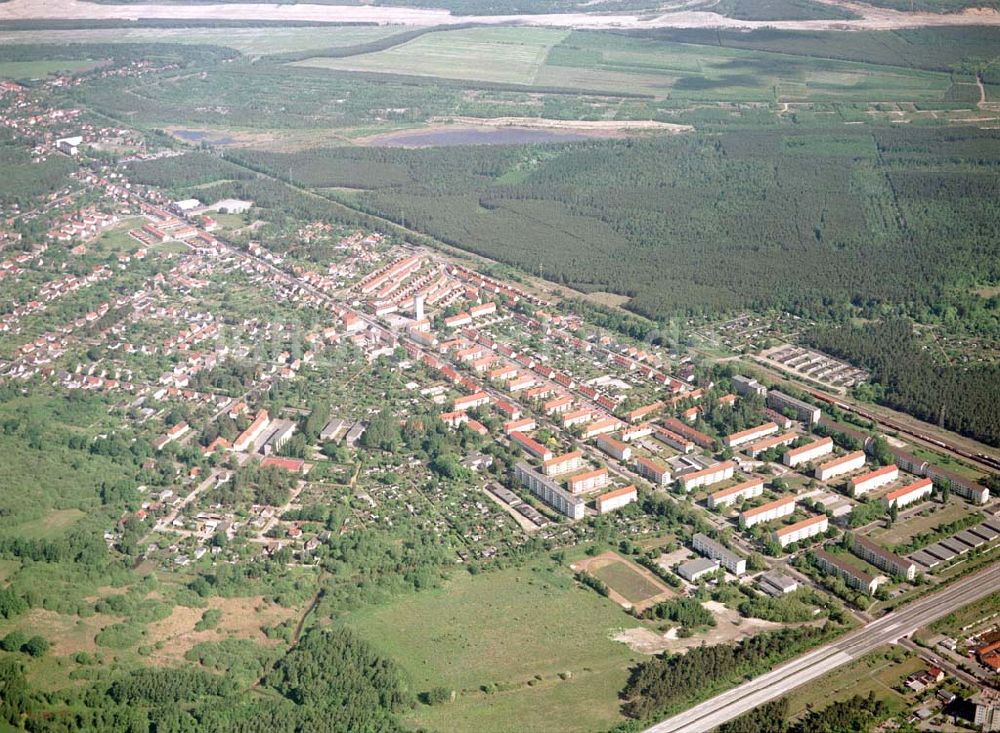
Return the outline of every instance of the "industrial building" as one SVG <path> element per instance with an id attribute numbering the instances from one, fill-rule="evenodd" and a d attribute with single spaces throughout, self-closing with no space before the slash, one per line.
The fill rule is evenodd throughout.
<path id="1" fill-rule="evenodd" d="M 677 571 L 681 576 L 690 582 L 695 582 L 700 578 L 706 575 L 716 572 L 720 567 L 720 563 L 716 560 L 705 558 L 697 558 L 686 562 L 677 567 Z"/>

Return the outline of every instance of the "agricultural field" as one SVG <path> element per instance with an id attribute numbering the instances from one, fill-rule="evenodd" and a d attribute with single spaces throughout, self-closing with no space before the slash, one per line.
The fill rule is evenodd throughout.
<path id="1" fill-rule="evenodd" d="M 405 74 L 529 85 L 533 84 L 551 49 L 568 35 L 567 31 L 527 28 L 477 28 L 428 34 L 401 45 L 383 51 L 340 59 L 311 59 L 296 63 L 301 66 L 345 70 Z"/>
<path id="2" fill-rule="evenodd" d="M 321 58 L 302 61 L 297 65 L 344 70 L 425 75 L 446 78 L 613 92 L 625 90 L 677 103 L 684 101 L 872 102 L 893 99 L 910 101 L 943 100 L 951 82 L 947 74 L 821 59 L 796 58 L 785 55 L 685 44 L 667 44 L 635 39 L 625 44 L 619 35 L 581 32 L 567 33 L 544 29 L 500 28 L 434 32 L 402 45 L 370 54 L 335 59 Z"/>
<path id="3" fill-rule="evenodd" d="M 342 621 L 402 665 L 416 693 L 440 686 L 455 690 L 458 698 L 452 704 L 419 708 L 412 721 L 433 731 L 472 731 L 490 727 L 486 721 L 501 721 L 518 730 L 552 730 L 554 714 L 561 730 L 581 731 L 608 728 L 620 719 L 616 692 L 624 682 L 632 655 L 626 646 L 609 639 L 619 628 L 639 625 L 612 602 L 575 583 L 567 569 L 536 562 L 526 567 L 503 570 L 479 577 L 457 572 L 442 588 L 350 613 Z"/>
<path id="4" fill-rule="evenodd" d="M 399 32 L 401 28 L 394 26 L 335 26 L 329 27 L 191 28 L 133 28 L 58 30 L 0 31 L 0 44 L 67 43 L 173 43 L 193 45 L 213 45 L 229 47 L 251 57 L 282 53 L 346 47 L 381 39 Z"/>

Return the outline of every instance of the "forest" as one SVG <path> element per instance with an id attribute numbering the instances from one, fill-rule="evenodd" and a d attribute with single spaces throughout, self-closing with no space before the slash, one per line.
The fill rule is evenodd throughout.
<path id="1" fill-rule="evenodd" d="M 997 399 L 997 386 L 1000 382 L 1000 363 L 954 364 L 940 362 L 915 333 L 912 323 L 905 319 L 893 319 L 859 326 L 846 325 L 823 327 L 812 330 L 806 336 L 807 343 L 826 352 L 870 369 L 877 388 L 873 399 L 922 419 L 975 438 L 993 446 L 1000 446 L 1000 403 Z"/>
<path id="2" fill-rule="evenodd" d="M 653 319 L 745 309 L 777 309 L 824 318 L 876 313 L 885 306 L 899 306 L 919 316 L 949 301 L 957 285 L 1000 279 L 1000 192 L 998 131 L 972 128 L 841 130 L 736 131 L 714 135 L 584 142 L 558 146 L 445 148 L 423 150 L 332 148 L 286 153 L 243 150 L 226 153 L 230 160 L 316 188 L 347 186 L 366 189 L 350 197 L 350 205 L 428 233 L 443 241 L 585 291 L 604 290 L 632 297 L 627 307 Z"/>

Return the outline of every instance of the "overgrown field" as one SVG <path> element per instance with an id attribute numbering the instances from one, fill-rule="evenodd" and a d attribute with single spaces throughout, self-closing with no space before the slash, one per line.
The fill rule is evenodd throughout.
<path id="1" fill-rule="evenodd" d="M 417 709 L 412 721 L 434 731 L 514 730 L 535 731 L 555 730 L 580 731 L 609 728 L 620 719 L 617 691 L 625 684 L 631 655 L 627 647 L 608 638 L 615 629 L 638 624 L 612 602 L 576 584 L 565 568 L 543 564 L 473 576 L 459 572 L 442 588 L 352 613 L 343 621 L 401 666 L 415 691 L 424 692 L 440 686 L 457 693 L 454 703 Z"/>

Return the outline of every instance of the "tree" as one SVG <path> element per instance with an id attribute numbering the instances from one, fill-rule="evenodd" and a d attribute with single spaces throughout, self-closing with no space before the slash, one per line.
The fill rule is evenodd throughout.
<path id="1" fill-rule="evenodd" d="M 23 646 L 27 641 L 27 635 L 20 631 L 14 630 L 5 635 L 0 642 L 0 649 L 10 652 L 20 651 Z"/>
<path id="2" fill-rule="evenodd" d="M 41 657 L 49 650 L 49 642 L 43 637 L 39 635 L 35 635 L 30 638 L 22 645 L 21 650 L 33 657 Z"/>

